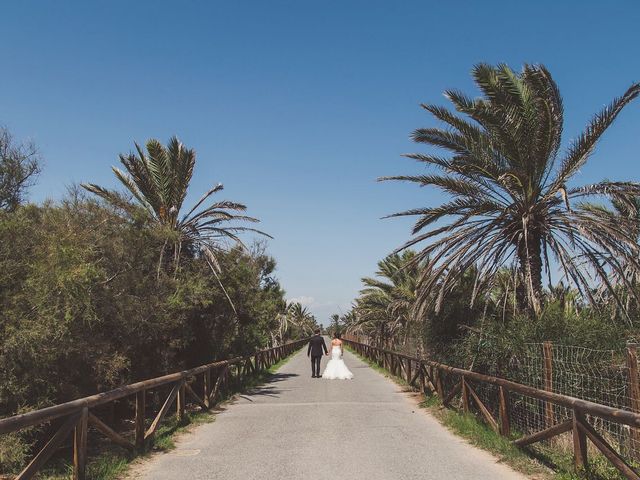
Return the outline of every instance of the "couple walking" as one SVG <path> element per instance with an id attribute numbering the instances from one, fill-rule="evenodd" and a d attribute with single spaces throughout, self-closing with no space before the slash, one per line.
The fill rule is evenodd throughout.
<path id="1" fill-rule="evenodd" d="M 342 359 L 343 353 L 343 348 L 339 333 L 336 332 L 331 343 L 332 348 L 331 353 L 331 358 L 325 368 L 321 378 L 330 379 L 353 379 L 353 374 L 349 370 Z M 324 339 L 320 334 L 320 330 L 318 328 L 309 342 L 307 354 L 311 359 L 312 367 L 312 378 L 320 378 L 320 366 L 323 353 L 329 355 Z"/>

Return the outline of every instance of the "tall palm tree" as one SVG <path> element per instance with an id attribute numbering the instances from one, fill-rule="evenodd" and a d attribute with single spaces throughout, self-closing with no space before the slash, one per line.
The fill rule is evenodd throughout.
<path id="1" fill-rule="evenodd" d="M 240 232 L 251 231 L 267 235 L 259 230 L 229 222 L 259 222 L 256 218 L 236 213 L 246 211 L 246 205 L 228 201 L 219 201 L 202 208 L 209 198 L 223 189 L 223 184 L 218 184 L 206 192 L 186 213 L 182 214 L 183 206 L 193 174 L 196 160 L 195 150 L 186 148 L 174 135 L 169 141 L 166 147 L 153 138 L 146 143 L 146 152 L 135 142 L 136 152 L 118 156 L 126 171 L 112 166 L 113 172 L 136 202 L 153 222 L 171 232 L 164 244 L 160 255 L 159 274 L 165 252 L 169 248 L 173 254 L 176 269 L 182 252 L 188 249 L 194 253 L 202 253 L 205 257 L 232 306 L 233 304 L 222 284 L 218 275 L 220 268 L 216 255 L 228 241 L 244 246 L 238 235 Z M 104 188 L 94 184 L 81 184 L 84 188 L 125 211 L 132 212 L 135 207 L 128 199 L 116 191 Z"/>
<path id="2" fill-rule="evenodd" d="M 401 249 L 428 242 L 415 260 L 428 259 L 421 287 L 421 298 L 442 299 L 443 295 L 431 295 L 435 291 L 447 291 L 470 266 L 477 265 L 479 280 L 490 281 L 501 268 L 515 264 L 521 278 L 518 296 L 520 305 L 539 313 L 543 295 L 543 276 L 550 271 L 550 258 L 554 258 L 568 279 L 585 296 L 593 302 L 593 284 L 598 281 L 614 294 L 609 274 L 620 270 L 623 263 L 636 269 L 640 268 L 638 244 L 630 233 L 637 221 L 630 218 L 623 221 L 610 211 L 589 201 L 595 197 L 613 197 L 640 194 L 640 184 L 628 181 L 604 181 L 590 185 L 568 187 L 568 182 L 587 162 L 598 140 L 618 115 L 640 92 L 640 84 L 634 84 L 622 95 L 594 116 L 583 133 L 573 141 L 563 155 L 559 155 L 563 125 L 563 104 L 558 88 L 545 66 L 526 65 L 519 75 L 505 65 L 494 66 L 479 64 L 472 69 L 473 78 L 484 96 L 473 99 L 458 91 L 450 90 L 444 93 L 461 115 L 436 105 L 421 106 L 445 124 L 446 128 L 421 128 L 412 133 L 413 141 L 449 151 L 451 156 L 443 157 L 427 152 L 406 155 L 440 172 L 427 174 L 385 177 L 380 180 L 401 180 L 439 188 L 452 197 L 450 201 L 437 206 L 418 208 L 394 214 L 389 216 L 418 216 L 411 238 Z"/>

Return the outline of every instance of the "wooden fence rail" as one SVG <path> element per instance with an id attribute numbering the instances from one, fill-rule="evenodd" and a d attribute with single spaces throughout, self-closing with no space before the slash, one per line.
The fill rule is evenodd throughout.
<path id="1" fill-rule="evenodd" d="M 73 432 L 73 480 L 86 480 L 88 427 L 91 426 L 118 445 L 133 452 L 142 451 L 151 443 L 158 428 L 170 409 L 175 405 L 178 420 L 184 418 L 188 401 L 204 411 L 214 405 L 230 381 L 241 381 L 247 375 L 270 367 L 299 349 L 308 340 L 299 340 L 281 346 L 259 351 L 249 356 L 220 361 L 175 373 L 127 385 L 113 390 L 8 418 L 0 419 L 0 435 L 18 431 L 28 427 L 48 422 L 59 421 L 61 426 L 24 469 L 16 476 L 14 480 L 29 480 L 37 473 Z M 135 394 L 135 425 L 133 443 L 98 418 L 91 410 Z M 146 423 L 147 390 L 169 387 L 170 391 L 160 409 L 148 427 Z M 202 376 L 202 394 L 197 393 L 190 384 L 197 376 Z"/>
<path id="2" fill-rule="evenodd" d="M 640 414 L 632 411 L 616 408 L 552 392 L 549 378 L 545 390 L 539 389 L 497 377 L 453 367 L 433 361 L 410 356 L 364 343 L 346 335 L 343 341 L 360 355 L 379 364 L 396 376 L 403 378 L 410 386 L 418 388 L 424 393 L 428 390 L 438 395 L 444 405 L 448 406 L 456 395 L 461 395 L 463 411 L 469 411 L 472 402 L 482 417 L 492 429 L 504 436 L 511 436 L 509 400 L 511 393 L 516 393 L 545 402 L 545 429 L 515 440 L 515 444 L 521 447 L 552 438 L 563 433 L 572 432 L 574 463 L 577 470 L 588 469 L 587 440 L 591 441 L 614 466 L 628 479 L 640 480 L 640 476 L 634 469 L 593 427 L 586 419 L 586 415 L 600 418 L 628 426 L 634 431 L 640 426 Z M 471 382 L 490 384 L 498 387 L 498 419 L 493 415 L 475 391 Z M 556 424 L 553 416 L 554 406 L 566 407 L 572 414 L 570 419 Z M 449 392 L 444 391 L 445 378 L 453 377 L 455 382 Z"/>

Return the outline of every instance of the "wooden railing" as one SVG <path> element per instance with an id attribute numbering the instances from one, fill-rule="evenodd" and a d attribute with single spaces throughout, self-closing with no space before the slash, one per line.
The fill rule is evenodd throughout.
<path id="1" fill-rule="evenodd" d="M 211 363 L 187 370 L 127 385 L 113 390 L 23 414 L 0 419 L 0 435 L 18 431 L 29 427 L 47 422 L 60 422 L 59 428 L 25 468 L 14 479 L 23 480 L 32 478 L 61 446 L 73 431 L 73 479 L 84 480 L 86 475 L 88 429 L 90 425 L 116 444 L 132 452 L 141 452 L 152 443 L 159 426 L 175 403 L 178 420 L 184 419 L 188 398 L 203 411 L 212 407 L 230 381 L 241 381 L 247 375 L 270 367 L 302 347 L 307 340 L 299 340 L 284 345 L 260 351 L 252 355 Z M 135 395 L 135 414 L 133 442 L 98 418 L 91 410 Z M 146 421 L 146 393 L 152 389 L 156 390 L 161 387 L 170 387 L 169 395 L 147 428 Z M 202 375 L 202 395 L 198 394 L 191 385 L 192 381 Z"/>
<path id="2" fill-rule="evenodd" d="M 493 430 L 500 434 L 512 438 L 510 420 L 510 394 L 515 393 L 543 401 L 551 412 L 554 404 L 571 410 L 571 418 L 549 426 L 542 430 L 514 440 L 517 446 L 522 447 L 554 437 L 567 432 L 572 432 L 574 463 L 577 470 L 588 469 L 587 440 L 591 441 L 600 452 L 628 479 L 640 480 L 638 473 L 596 430 L 585 417 L 599 418 L 627 426 L 634 432 L 638 432 L 640 428 L 640 414 L 627 410 L 619 409 L 573 397 L 535 388 L 501 378 L 453 367 L 426 359 L 422 359 L 360 342 L 354 337 L 346 337 L 342 340 L 360 355 L 378 364 L 395 376 L 402 378 L 412 387 L 419 388 L 424 394 L 429 390 L 440 398 L 444 406 L 449 406 L 457 395 L 461 396 L 462 409 L 467 413 L 474 403 L 478 412 Z M 497 386 L 498 415 L 494 416 L 473 388 L 472 382 Z M 447 384 L 454 385 L 447 392 L 443 386 Z"/>

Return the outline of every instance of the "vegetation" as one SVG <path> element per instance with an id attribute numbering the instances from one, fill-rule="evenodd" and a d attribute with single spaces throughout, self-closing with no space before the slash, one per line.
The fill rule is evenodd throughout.
<path id="1" fill-rule="evenodd" d="M 597 348 L 620 347 L 626 338 L 637 338 L 640 286 L 640 182 L 604 180 L 593 185 L 569 186 L 572 176 L 586 164 L 598 140 L 620 112 L 640 94 L 640 84 L 635 84 L 593 118 L 585 130 L 560 157 L 563 109 L 558 87 L 545 67 L 526 65 L 519 75 L 505 65 L 494 67 L 480 63 L 471 72 L 484 97 L 473 99 L 453 89 L 445 93 L 462 116 L 435 105 L 421 105 L 447 128 L 420 128 L 413 133 L 414 141 L 450 151 L 449 157 L 421 153 L 408 155 L 441 173 L 386 177 L 444 190 L 452 199 L 444 204 L 408 210 L 390 216 L 418 216 L 409 241 L 378 264 L 377 279 L 363 278 L 363 288 L 349 315 L 343 318 L 343 329 L 368 336 L 373 342 L 398 348 L 427 349 L 432 356 L 467 367 L 488 368 L 508 361 L 524 343 L 550 339 Z M 558 268 L 563 275 L 554 285 L 551 271 Z M 410 248 L 421 246 L 422 250 L 415 252 Z"/>
<path id="2" fill-rule="evenodd" d="M 7 128 L 0 128 L 0 210 L 7 211 L 14 211 L 23 201 L 28 187 L 32 185 L 40 171 L 40 160 L 37 149 L 34 144 L 29 142 L 17 143 Z"/>
<path id="3" fill-rule="evenodd" d="M 198 210 L 221 186 L 214 187 L 184 215 L 180 214 L 195 162 L 195 154 L 173 138 L 165 148 L 154 140 L 147 143 L 147 154 L 139 148 L 137 155 L 120 156 L 129 173 L 115 171 L 132 196 L 91 185 L 85 187 L 102 197 L 97 199 L 80 188 L 71 188 L 62 201 L 20 205 L 29 179 L 22 173 L 6 184 L 19 185 L 0 212 L 0 375 L 0 417 L 29 411 L 177 370 L 283 343 L 308 331 L 315 321 L 308 311 L 285 303 L 285 292 L 275 277 L 276 261 L 267 254 L 263 242 L 246 247 L 237 235 L 249 229 L 234 222 L 257 220 L 235 213 L 246 209 L 242 204 L 220 201 Z M 23 464 L 39 434 L 38 428 L 0 438 L 0 471 L 12 471 Z M 31 156 L 22 162 L 34 175 L 38 168 Z M 0 174 L 18 157 L 14 153 L 10 160 L 1 159 Z M 281 330 L 279 317 L 291 318 L 289 327 Z M 5 151 L 22 152 L 21 146 Z"/>
<path id="4" fill-rule="evenodd" d="M 359 298 L 355 302 L 354 310 L 358 314 L 342 320 L 347 324 L 351 321 L 352 333 L 365 332 L 378 343 L 385 343 L 395 338 L 402 337 L 402 344 L 406 343 L 409 336 L 415 329 L 412 312 L 416 299 L 416 291 L 421 265 L 414 262 L 416 255 L 412 250 L 406 250 L 401 254 L 393 254 L 378 262 L 378 270 L 375 274 L 380 278 L 362 278 L 364 287 Z"/>
<path id="5" fill-rule="evenodd" d="M 619 348 L 626 339 L 640 340 L 640 184 L 634 179 L 573 186 L 575 174 L 586 165 L 599 139 L 622 111 L 640 94 L 640 84 L 635 84 L 595 116 L 583 132 L 562 154 L 563 106 L 558 87 L 544 66 L 526 65 L 520 74 L 505 66 L 476 65 L 472 75 L 483 96 L 475 99 L 455 90 L 445 92 L 457 112 L 433 105 L 421 105 L 446 127 L 417 129 L 412 135 L 415 142 L 450 152 L 448 157 L 425 152 L 408 155 L 436 172 L 383 178 L 442 189 L 450 198 L 443 204 L 412 209 L 390 215 L 418 217 L 408 242 L 379 262 L 375 278 L 362 278 L 363 288 L 348 314 L 332 316 L 329 332 L 341 330 L 366 336 L 376 345 L 425 353 L 444 362 L 483 372 L 502 373 L 526 343 L 548 340 L 601 349 Z M 241 234 L 269 235 L 252 227 L 259 220 L 247 215 L 243 203 L 212 199 L 223 187 L 214 185 L 190 208 L 183 208 L 196 163 L 196 154 L 174 137 L 165 145 L 154 139 L 119 157 L 124 169 L 112 169 L 125 191 L 110 190 L 90 182 L 71 189 L 61 201 L 25 204 L 26 191 L 40 172 L 41 161 L 35 145 L 17 142 L 5 128 L 0 131 L 0 375 L 0 417 L 24 412 L 140 380 L 309 335 L 318 326 L 315 318 L 302 304 L 289 304 L 275 275 L 276 263 L 260 241 L 246 246 Z M 40 432 L 36 428 L 0 438 L 0 469 L 10 471 L 23 464 Z M 462 430 L 471 430 L 465 419 L 457 420 Z"/>
<path id="6" fill-rule="evenodd" d="M 282 309 L 282 313 L 277 316 L 278 324 L 278 329 L 272 332 L 273 339 L 276 344 L 284 338 L 303 338 L 311 336 L 318 327 L 315 317 L 308 309 L 298 302 L 285 303 Z"/>
<path id="7" fill-rule="evenodd" d="M 444 204 L 412 209 L 391 216 L 418 216 L 409 241 L 379 262 L 375 278 L 362 278 L 363 287 L 350 312 L 339 320 L 341 329 L 367 338 L 370 343 L 412 354 L 419 353 L 448 364 L 523 381 L 518 365 L 528 344 L 551 340 L 558 344 L 620 351 L 628 339 L 637 342 L 640 337 L 640 183 L 635 179 L 619 181 L 603 180 L 593 185 L 571 186 L 572 178 L 587 163 L 599 139 L 623 109 L 640 94 L 640 84 L 635 84 L 594 117 L 583 133 L 560 156 L 563 110 L 559 89 L 544 66 L 527 66 L 518 74 L 505 65 L 493 66 L 481 64 L 473 68 L 473 76 L 484 97 L 474 99 L 454 90 L 445 93 L 458 113 L 433 105 L 421 105 L 446 127 L 420 128 L 412 134 L 416 142 L 448 151 L 450 156 L 439 156 L 431 151 L 407 156 L 437 170 L 433 173 L 386 177 L 382 179 L 405 181 L 442 190 L 451 197 Z M 473 416 L 438 410 L 438 417 L 453 430 L 516 466 L 531 464 L 511 444 L 477 422 Z M 576 478 L 567 452 L 550 450 L 541 455 L 558 470 L 558 478 Z M 619 474 L 603 457 L 595 456 L 590 478 L 619 478 Z M 593 391 L 607 390 L 606 379 L 589 378 Z"/>
<path id="8" fill-rule="evenodd" d="M 218 259 L 222 241 L 229 240 L 243 246 L 238 234 L 249 230 L 266 236 L 263 232 L 244 226 L 226 226 L 230 221 L 259 222 L 255 218 L 231 212 L 245 212 L 246 205 L 228 201 L 216 202 L 200 210 L 199 209 L 211 196 L 223 189 L 223 184 L 218 184 L 205 193 L 187 213 L 179 217 L 195 167 L 196 155 L 194 149 L 187 149 L 176 137 L 172 137 L 165 148 L 158 140 L 152 139 L 147 142 L 147 154 L 135 143 L 137 154 L 120 155 L 120 160 L 128 173 L 112 167 L 116 176 L 136 201 L 138 205 L 133 205 L 119 193 L 93 184 L 82 184 L 84 188 L 131 215 L 136 215 L 136 207 L 142 208 L 149 220 L 157 225 L 166 235 L 162 246 L 158 270 L 159 274 L 167 248 L 173 258 L 174 269 L 178 270 L 183 254 L 191 257 L 200 255 L 205 258 L 215 276 L 219 280 L 220 263 Z M 220 286 L 237 315 L 234 305 L 220 281 Z"/>
<path id="9" fill-rule="evenodd" d="M 638 218 L 621 215 L 601 204 L 593 203 L 595 196 L 620 201 L 630 208 L 636 207 L 630 199 L 640 196 L 640 184 L 630 181 L 604 181 L 591 185 L 568 187 L 572 177 L 586 164 L 597 142 L 624 107 L 640 94 L 640 84 L 635 84 L 594 117 L 585 130 L 559 158 L 563 127 L 563 106 L 558 87 L 545 67 L 526 65 L 519 75 L 505 65 L 493 66 L 479 64 L 473 68 L 473 78 L 485 97 L 473 99 L 458 91 L 449 90 L 445 94 L 458 112 L 467 116 L 468 120 L 442 107 L 426 104 L 421 106 L 446 125 L 447 129 L 420 128 L 411 135 L 416 142 L 447 150 L 453 155 L 449 158 L 419 153 L 408 156 L 443 173 L 385 177 L 439 188 L 451 196 L 451 200 L 439 206 L 411 209 L 390 216 L 418 216 L 411 238 L 403 248 L 429 242 L 417 255 L 414 262 L 426 261 L 420 281 L 420 301 L 439 309 L 443 303 L 444 294 L 454 288 L 458 280 L 473 268 L 476 278 L 472 301 L 481 288 L 490 286 L 506 266 L 517 275 L 516 292 L 519 306 L 540 314 L 544 301 L 543 280 L 546 271 L 550 283 L 551 259 L 560 266 L 566 277 L 582 296 L 595 303 L 596 299 L 592 289 L 594 281 L 603 286 L 614 300 L 619 300 L 611 276 L 628 285 L 625 267 L 640 270 L 639 251 L 635 226 Z M 443 226 L 425 230 L 442 220 Z"/>

